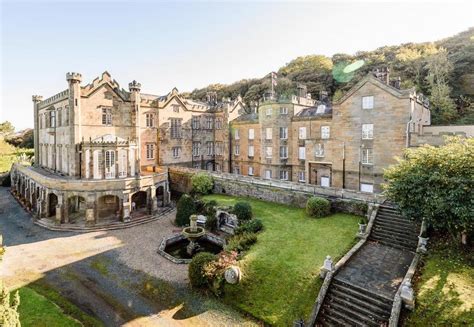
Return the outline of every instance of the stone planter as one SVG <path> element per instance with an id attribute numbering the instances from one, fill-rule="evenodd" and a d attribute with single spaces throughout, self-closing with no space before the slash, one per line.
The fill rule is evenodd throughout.
<path id="1" fill-rule="evenodd" d="M 358 226 L 359 226 L 359 230 L 358 233 L 362 235 L 363 234 L 365 234 L 367 226 L 367 224 L 363 224 L 359 223 Z"/>

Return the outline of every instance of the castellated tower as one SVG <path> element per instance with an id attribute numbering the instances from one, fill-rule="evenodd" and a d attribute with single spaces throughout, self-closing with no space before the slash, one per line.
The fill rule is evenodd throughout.
<path id="1" fill-rule="evenodd" d="M 38 109 L 39 111 L 38 105 L 43 99 L 43 97 L 39 95 L 33 95 L 32 97 L 34 113 L 34 166 L 38 166 L 40 162 L 39 153 L 39 120 Z"/>
<path id="2" fill-rule="evenodd" d="M 82 138 L 81 113 L 81 88 L 80 84 L 82 80 L 82 75 L 74 72 L 70 72 L 66 74 L 66 78 L 69 85 L 69 103 L 70 117 L 69 132 L 70 140 L 68 149 L 69 155 L 69 161 L 68 163 L 69 167 L 68 171 L 70 176 L 77 175 L 79 168 L 79 151 L 76 151 L 76 144 L 79 143 Z"/>
<path id="3" fill-rule="evenodd" d="M 132 111 L 131 113 L 132 119 L 131 118 L 132 124 L 135 128 L 132 136 L 136 142 L 137 148 L 135 169 L 135 173 L 138 175 L 140 174 L 141 164 L 141 154 L 142 150 L 141 143 L 141 126 L 140 122 L 141 112 L 141 105 L 140 107 L 141 99 L 140 92 L 141 88 L 141 84 L 134 80 L 129 83 L 130 98 Z"/>

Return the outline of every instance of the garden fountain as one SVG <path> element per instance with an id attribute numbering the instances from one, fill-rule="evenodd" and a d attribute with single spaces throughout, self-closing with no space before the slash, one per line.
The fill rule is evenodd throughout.
<path id="1" fill-rule="evenodd" d="M 206 234 L 205 228 L 197 226 L 197 215 L 191 215 L 190 218 L 190 226 L 188 227 L 183 228 L 182 234 L 189 242 L 189 243 L 186 248 L 187 252 L 189 256 L 193 256 L 199 249 L 200 247 L 198 243 L 197 242 L 200 238 Z"/>
<path id="2" fill-rule="evenodd" d="M 173 262 L 181 264 L 185 263 L 189 263 L 194 255 L 200 252 L 209 252 L 215 254 L 221 252 L 225 244 L 224 240 L 210 233 L 207 233 L 203 227 L 197 225 L 198 215 L 190 215 L 190 226 L 182 229 L 181 233 L 169 236 L 162 239 L 158 252 L 159 254 Z"/>

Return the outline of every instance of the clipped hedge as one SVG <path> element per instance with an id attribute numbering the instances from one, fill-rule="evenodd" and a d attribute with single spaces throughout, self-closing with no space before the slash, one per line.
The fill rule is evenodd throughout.
<path id="1" fill-rule="evenodd" d="M 228 241 L 227 245 L 225 246 L 225 250 L 230 252 L 231 251 L 241 252 L 249 249 L 251 245 L 255 244 L 257 241 L 257 234 L 255 233 L 245 233 L 241 234 L 237 234 L 231 237 Z"/>
<path id="2" fill-rule="evenodd" d="M 209 263 L 216 259 L 215 255 L 208 252 L 202 252 L 195 255 L 192 259 L 188 267 L 188 275 L 190 282 L 192 286 L 198 288 L 203 287 L 208 285 L 208 278 L 204 275 L 203 268 Z"/>
<path id="3" fill-rule="evenodd" d="M 251 205 L 247 202 L 245 202 L 241 201 L 243 202 L 238 202 L 234 205 L 233 209 L 233 213 L 238 217 L 239 222 L 247 221 L 251 219 L 253 215 Z"/>
<path id="4" fill-rule="evenodd" d="M 263 228 L 263 224 L 261 220 L 259 219 L 251 219 L 253 220 L 246 221 L 239 226 L 234 230 L 235 234 L 252 233 L 256 233 L 262 230 Z"/>
<path id="5" fill-rule="evenodd" d="M 331 205 L 330 201 L 324 198 L 318 197 L 312 197 L 308 199 L 306 206 L 306 210 L 307 214 L 313 217 L 324 217 L 329 215 L 330 213 Z"/>

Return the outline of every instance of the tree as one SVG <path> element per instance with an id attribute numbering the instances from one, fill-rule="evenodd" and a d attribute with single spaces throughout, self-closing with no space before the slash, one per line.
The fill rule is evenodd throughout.
<path id="1" fill-rule="evenodd" d="M 424 220 L 435 229 L 449 231 L 453 236 L 462 233 L 468 234 L 474 232 L 474 191 L 474 139 L 465 139 L 457 137 L 451 137 L 446 140 L 446 144 L 438 148 L 426 145 L 419 148 L 406 150 L 405 159 L 398 159 L 398 164 L 390 167 L 385 171 L 385 178 L 388 182 L 384 186 L 388 197 L 397 203 L 405 216 L 420 222 Z"/>
<path id="2" fill-rule="evenodd" d="M 426 69 L 428 70 L 428 74 L 426 78 L 430 91 L 430 99 L 433 123 L 436 124 L 447 123 L 454 119 L 456 115 L 456 108 L 454 100 L 450 98 L 451 89 L 448 83 L 449 77 L 453 69 L 452 63 L 448 59 L 446 49 L 441 49 L 439 52 L 429 57 L 426 64 Z"/>
<path id="3" fill-rule="evenodd" d="M 6 122 L 0 123 L 0 135 L 7 135 L 13 132 L 14 132 L 14 128 L 12 124 L 8 121 L 4 121 Z"/>
<path id="4" fill-rule="evenodd" d="M 180 226 L 184 226 L 189 225 L 190 221 L 190 215 L 195 214 L 197 210 L 196 211 L 196 206 L 192 197 L 186 194 L 183 194 L 178 201 L 177 205 L 177 209 L 175 221 L 176 225 Z"/>

